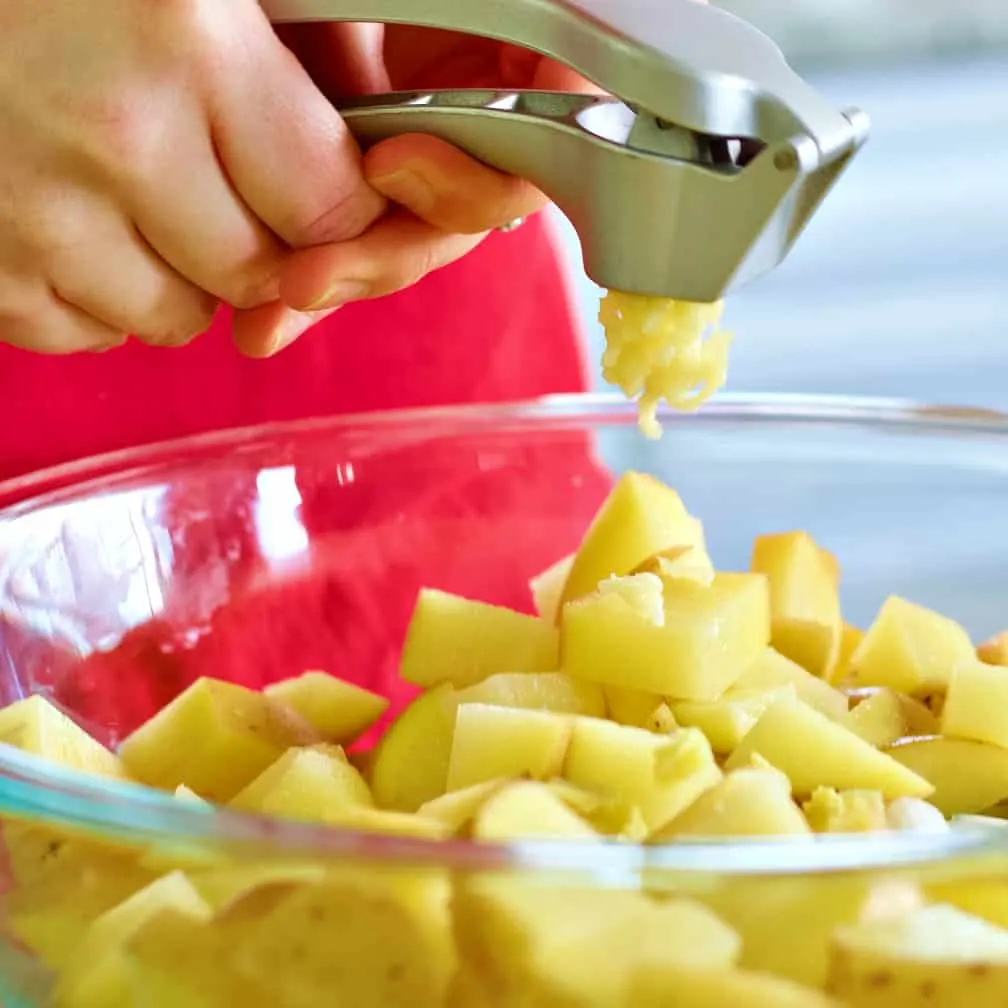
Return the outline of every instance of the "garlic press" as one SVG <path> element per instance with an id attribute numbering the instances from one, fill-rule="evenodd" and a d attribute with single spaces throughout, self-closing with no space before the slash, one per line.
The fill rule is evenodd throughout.
<path id="1" fill-rule="evenodd" d="M 565 63 L 607 92 L 606 97 L 535 91 L 452 90 L 382 94 L 341 102 L 340 112 L 363 146 L 408 132 L 432 133 L 488 164 L 531 181 L 567 216 L 580 238 L 586 273 L 603 288 L 710 303 L 778 265 L 869 134 L 868 117 L 858 109 L 836 110 L 789 67 L 777 45 L 750 24 L 722 10 L 690 0 L 260 0 L 272 22 L 358 21 L 406 24 L 465 32 L 521 46 Z"/>

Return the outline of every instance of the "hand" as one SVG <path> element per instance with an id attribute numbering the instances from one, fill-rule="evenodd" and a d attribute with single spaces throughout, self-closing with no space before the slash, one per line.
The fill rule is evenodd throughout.
<path id="1" fill-rule="evenodd" d="M 220 300 L 246 310 L 277 301 L 282 268 L 292 248 L 354 239 L 385 211 L 385 201 L 364 181 L 359 151 L 337 113 L 274 32 L 254 0 L 106 0 L 99 4 L 69 0 L 4 0 L 2 18 L 4 51 L 0 74 L 0 341 L 52 354 L 117 346 L 128 332 L 153 345 L 179 345 L 205 329 Z"/>
<path id="2" fill-rule="evenodd" d="M 298 252 L 284 266 L 281 283 L 281 300 L 303 313 L 301 327 L 305 329 L 321 317 L 349 301 L 382 296 L 413 284 L 427 273 L 460 258 L 479 244 L 490 230 L 543 208 L 547 199 L 530 184 L 485 166 L 445 143 L 426 135 L 407 135 L 388 140 L 366 152 L 363 169 L 370 186 L 393 202 L 393 210 L 358 238 Z M 284 36 L 333 100 L 349 93 L 371 93 L 385 90 L 465 87 L 530 88 L 564 91 L 596 91 L 593 86 L 569 69 L 525 50 L 460 34 L 405 27 L 313 25 L 285 31 Z M 262 310 L 254 324 L 270 329 L 277 315 L 276 305 Z M 297 323 L 287 323 L 293 333 Z"/>

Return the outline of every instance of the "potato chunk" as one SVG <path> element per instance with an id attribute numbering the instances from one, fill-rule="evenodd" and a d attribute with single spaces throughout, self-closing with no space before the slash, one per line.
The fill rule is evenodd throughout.
<path id="1" fill-rule="evenodd" d="M 838 591 L 838 569 L 808 534 L 802 531 L 759 536 L 754 543 L 750 570 L 766 575 L 769 581 L 772 624 L 772 641 L 774 648 L 818 677 L 829 677 L 837 663 L 843 626 Z"/>
<path id="2" fill-rule="evenodd" d="M 630 472 L 621 477 L 596 515 L 576 552 L 562 596 L 563 604 L 593 592 L 604 578 L 627 574 L 646 559 L 665 550 L 681 546 L 695 547 L 699 553 L 706 554 L 702 527 L 696 519 L 690 516 L 677 493 L 649 475 Z"/>
<path id="3" fill-rule="evenodd" d="M 909 695 L 922 696 L 946 689 L 953 669 L 957 666 L 975 659 L 974 648 L 966 631 L 956 622 L 931 610 L 896 596 L 891 596 L 884 603 L 872 624 L 850 658 L 850 672 L 857 684 L 868 686 L 883 686 Z"/>
<path id="4" fill-rule="evenodd" d="M 120 758 L 131 776 L 142 783 L 172 792 L 182 783 L 205 799 L 226 802 L 292 746 L 312 744 L 319 740 L 314 730 L 290 708 L 258 692 L 226 682 L 205 678 L 198 680 L 131 735 L 120 745 Z"/>
<path id="5" fill-rule="evenodd" d="M 281 681 L 266 687 L 264 694 L 286 704 L 313 727 L 324 741 L 340 745 L 349 745 L 382 717 L 388 707 L 388 701 L 383 697 L 321 671 L 307 671 L 298 677 Z"/>
<path id="6" fill-rule="evenodd" d="M 792 686 L 799 699 L 830 718 L 837 719 L 844 716 L 848 709 L 848 700 L 844 694 L 800 665 L 771 648 L 767 647 L 756 660 L 746 668 L 734 685 L 734 689 L 752 691 L 770 690 L 781 687 Z"/>
<path id="7" fill-rule="evenodd" d="M 788 776 L 796 795 L 810 795 L 817 786 L 831 786 L 839 789 L 858 788 L 877 790 L 888 798 L 907 796 L 928 797 L 934 789 L 929 782 L 878 750 L 841 725 L 827 718 L 794 698 L 784 697 L 768 708 L 725 764 L 730 769 L 743 765 L 755 754 L 759 754 Z"/>
<path id="8" fill-rule="evenodd" d="M 447 681 L 458 688 L 469 686 L 495 674 L 513 672 L 546 672 L 556 670 L 559 664 L 559 639 L 556 627 L 540 618 L 431 589 L 422 589 L 416 602 L 401 656 L 401 676 L 407 681 L 425 688 Z"/>
<path id="9" fill-rule="evenodd" d="M 1008 999 L 1008 931 L 947 905 L 935 904 L 895 918 L 874 920 L 839 929 L 835 938 L 828 989 L 851 1005 L 867 1008 L 896 1005 L 956 1008 L 1003 1005 Z"/>
<path id="10" fill-rule="evenodd" d="M 88 734 L 61 711 L 39 694 L 18 701 L 0 710 L 0 743 L 6 744 L 71 769 L 100 776 L 121 779 L 127 776 L 125 768 L 116 756 Z"/>
<path id="11" fill-rule="evenodd" d="M 499 789 L 482 804 L 474 818 L 472 832 L 475 839 L 497 842 L 518 841 L 529 839 L 544 839 L 599 840 L 599 836 L 587 822 L 577 815 L 546 785 L 532 781 L 522 781 L 509 784 Z"/>
<path id="12" fill-rule="evenodd" d="M 457 708 L 456 719 L 447 777 L 447 790 L 455 791 L 499 778 L 517 778 L 527 776 L 540 781 L 559 775 L 562 766 L 571 732 L 571 718 L 550 712 L 503 707 L 481 704 L 462 704 Z"/>
<path id="13" fill-rule="evenodd" d="M 983 742 L 1008 748 L 1008 670 L 999 666 L 987 665 L 973 660 L 959 666 L 952 671 L 941 716 L 941 732 L 946 736 Z"/>
<path id="14" fill-rule="evenodd" d="M 565 607 L 561 635 L 564 670 L 576 678 L 605 685 L 637 689 L 677 699 L 715 699 L 759 657 L 770 639 L 767 585 L 763 576 L 719 573 L 708 588 L 689 579 L 665 584 L 660 624 L 614 592 L 596 592 Z"/>

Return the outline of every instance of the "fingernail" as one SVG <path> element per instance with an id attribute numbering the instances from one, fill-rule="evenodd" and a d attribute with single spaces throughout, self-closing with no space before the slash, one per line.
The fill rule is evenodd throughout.
<path id="1" fill-rule="evenodd" d="M 270 346 L 267 356 L 272 356 L 287 348 L 309 329 L 315 320 L 311 316 L 299 313 L 290 315 L 278 329 Z"/>
<path id="2" fill-rule="evenodd" d="M 427 179 L 413 170 L 404 169 L 369 179 L 371 185 L 387 198 L 419 214 L 433 206 L 436 200 L 435 190 Z"/>
<path id="3" fill-rule="evenodd" d="M 323 309 L 339 307 L 349 302 L 363 299 L 369 295 L 370 285 L 362 281 L 352 279 L 335 281 L 318 300 L 308 306 L 307 311 L 315 311 Z"/>

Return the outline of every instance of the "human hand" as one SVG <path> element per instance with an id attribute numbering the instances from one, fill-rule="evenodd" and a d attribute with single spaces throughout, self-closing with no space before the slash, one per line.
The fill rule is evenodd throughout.
<path id="1" fill-rule="evenodd" d="M 370 185 L 393 203 L 391 211 L 359 237 L 294 253 L 282 270 L 281 297 L 286 304 L 302 312 L 302 329 L 348 301 L 382 296 L 411 285 L 426 274 L 461 257 L 478 245 L 490 230 L 543 208 L 547 199 L 529 183 L 483 165 L 448 144 L 426 135 L 403 135 L 374 146 L 364 157 L 364 174 Z M 527 51 L 472 36 L 409 27 L 366 25 L 312 25 L 283 30 L 284 37 L 334 101 L 341 95 L 399 89 L 474 87 L 584 91 L 598 90 L 568 68 Z M 270 305 L 242 325 L 271 327 L 281 309 Z"/>
<path id="2" fill-rule="evenodd" d="M 220 300 L 245 310 L 276 302 L 283 265 L 292 248 L 354 239 L 384 212 L 385 200 L 365 183 L 358 148 L 335 110 L 277 36 L 254 0 L 108 0 L 98 5 L 71 0 L 5 0 L 2 17 L 4 48 L 0 77 L 0 341 L 48 354 L 103 349 L 122 343 L 128 333 L 156 346 L 182 344 L 206 328 Z M 282 343 L 292 315 L 266 338 Z"/>

